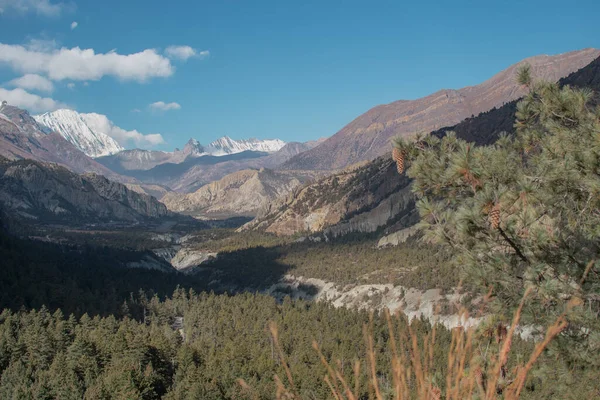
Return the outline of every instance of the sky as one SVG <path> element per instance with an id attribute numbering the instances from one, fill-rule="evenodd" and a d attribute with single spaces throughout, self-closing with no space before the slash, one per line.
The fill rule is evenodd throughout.
<path id="1" fill-rule="evenodd" d="M 305 141 L 331 136 L 355 118 L 377 104 L 422 97 L 444 88 L 459 88 L 480 83 L 521 59 L 538 54 L 556 54 L 588 47 L 600 47 L 600 1 L 508 0 L 500 2 L 455 0 L 449 1 L 364 1 L 342 0 L 206 1 L 104 0 L 100 1 L 20 0 L 0 0 L 0 98 L 36 113 L 67 107 L 82 112 L 104 114 L 112 123 L 112 134 L 123 146 L 170 150 L 182 147 L 190 137 L 206 144 L 224 135 L 234 138 L 279 138 L 286 141 Z"/>

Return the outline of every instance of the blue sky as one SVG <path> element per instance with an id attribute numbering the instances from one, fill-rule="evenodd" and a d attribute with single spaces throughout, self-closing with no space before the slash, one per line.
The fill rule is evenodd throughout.
<path id="1" fill-rule="evenodd" d="M 129 141 L 127 145 L 169 149 L 182 146 L 192 136 L 204 144 L 226 134 L 234 138 L 254 137 L 304 141 L 332 135 L 350 121 L 376 104 L 421 97 L 443 88 L 456 88 L 476 84 L 523 58 L 539 54 L 555 54 L 587 47 L 600 47 L 599 0 L 551 1 L 336 1 L 194 1 L 116 0 L 61 2 L 57 0 L 0 0 L 0 93 L 41 110 L 67 105 L 81 112 L 103 113 L 126 132 L 163 135 L 164 143 L 143 139 Z M 113 55 L 87 58 L 83 49 L 93 49 L 95 56 L 113 51 Z M 38 75 L 25 81 L 16 81 L 25 74 Z M 162 101 L 163 112 L 149 106 Z M 171 46 L 190 46 L 169 52 Z M 29 87 L 15 92 L 17 85 Z"/>

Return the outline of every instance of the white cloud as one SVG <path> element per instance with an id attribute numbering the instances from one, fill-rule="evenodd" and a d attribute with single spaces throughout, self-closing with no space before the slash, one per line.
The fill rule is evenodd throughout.
<path id="1" fill-rule="evenodd" d="M 61 108 L 69 108 L 64 104 L 59 102 L 51 98 L 43 97 L 28 92 L 20 88 L 9 90 L 0 87 L 0 101 L 6 101 L 10 104 L 17 107 L 22 108 L 34 113 L 45 112 Z"/>
<path id="2" fill-rule="evenodd" d="M 165 142 L 161 134 L 143 134 L 135 130 L 128 131 L 117 126 L 104 115 L 93 113 L 82 114 L 87 124 L 94 130 L 104 133 L 113 138 L 123 146 L 133 143 L 138 147 L 155 146 L 166 143 Z"/>
<path id="3" fill-rule="evenodd" d="M 21 77 L 11 80 L 8 84 L 9 86 L 16 87 L 24 89 L 29 90 L 44 92 L 51 92 L 54 90 L 54 86 L 52 82 L 46 78 L 42 76 L 35 74 L 27 74 Z"/>
<path id="4" fill-rule="evenodd" d="M 142 82 L 155 77 L 167 77 L 172 75 L 175 69 L 171 64 L 169 59 L 159 54 L 153 49 L 147 49 L 141 52 L 123 55 L 113 51 L 106 53 L 96 53 L 93 49 L 67 48 L 52 48 L 52 42 L 36 43 L 27 46 L 0 44 L 0 65 L 4 64 L 19 72 L 44 74 L 53 80 L 63 80 L 68 79 L 77 81 L 86 80 L 98 80 L 105 76 L 112 76 L 122 80 L 132 80 Z"/>
<path id="5" fill-rule="evenodd" d="M 169 58 L 182 60 L 184 61 L 192 57 L 197 56 L 206 57 L 209 53 L 208 51 L 204 51 L 197 53 L 196 49 L 189 46 L 170 46 L 165 49 L 165 53 Z"/>
<path id="6" fill-rule="evenodd" d="M 78 22 L 74 21 L 70 24 L 70 29 L 73 30 L 76 28 L 77 28 L 78 24 Z"/>
<path id="7" fill-rule="evenodd" d="M 38 14 L 38 15 L 54 17 L 60 15 L 65 8 L 66 7 L 64 3 L 54 3 L 49 0 L 0 0 L 0 13 L 12 11 L 23 14 L 33 12 Z"/>
<path id="8" fill-rule="evenodd" d="M 177 103 L 176 102 L 166 103 L 162 101 L 158 101 L 149 105 L 151 109 L 159 111 L 163 111 L 176 110 L 181 108 L 181 106 Z"/>
<path id="9" fill-rule="evenodd" d="M 25 44 L 25 48 L 31 51 L 42 52 L 50 52 L 56 50 L 58 47 L 58 43 L 55 39 L 37 38 L 32 38 Z"/>
<path id="10" fill-rule="evenodd" d="M 67 84 L 67 87 L 72 90 L 74 89 L 76 85 L 74 84 L 76 83 L 71 82 Z"/>
<path id="11" fill-rule="evenodd" d="M 136 109 L 132 109 L 131 112 L 134 113 L 140 113 L 141 111 L 140 109 L 134 108 Z"/>

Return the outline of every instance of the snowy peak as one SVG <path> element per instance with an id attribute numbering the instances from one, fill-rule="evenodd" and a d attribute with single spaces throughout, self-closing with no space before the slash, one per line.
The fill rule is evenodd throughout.
<path id="1" fill-rule="evenodd" d="M 191 138 L 186 144 L 183 150 L 184 154 L 187 156 L 198 157 L 207 154 L 205 148 L 200 143 L 200 142 L 195 139 Z"/>
<path id="2" fill-rule="evenodd" d="M 262 140 L 253 138 L 242 140 L 234 140 L 227 136 L 225 136 L 209 144 L 206 148 L 206 152 L 215 156 L 219 156 L 238 153 L 246 151 L 254 151 L 272 153 L 277 151 L 287 144 L 283 141 L 278 139 L 268 139 Z"/>
<path id="3" fill-rule="evenodd" d="M 115 140 L 102 131 L 101 124 L 95 124 L 97 114 L 81 114 L 75 111 L 66 109 L 62 109 L 51 112 L 34 116 L 34 119 L 48 131 L 54 131 L 58 133 L 80 150 L 90 157 L 97 157 L 109 155 L 117 153 L 123 150 L 123 147 L 118 144 Z"/>

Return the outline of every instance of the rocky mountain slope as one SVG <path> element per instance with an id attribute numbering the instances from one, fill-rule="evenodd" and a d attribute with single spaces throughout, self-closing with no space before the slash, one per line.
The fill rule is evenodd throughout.
<path id="1" fill-rule="evenodd" d="M 514 121 L 518 100 L 514 100 L 502 106 L 480 114 L 475 117 L 467 119 L 453 126 L 445 127 L 437 130 L 431 133 L 440 137 L 448 131 L 454 131 L 458 137 L 473 142 L 484 145 L 494 143 L 502 132 L 510 133 L 514 133 Z M 596 104 L 600 104 L 600 56 L 586 66 L 564 78 L 558 82 L 562 85 L 568 85 L 581 88 L 586 87 L 592 89 L 596 94 L 591 101 Z"/>
<path id="2" fill-rule="evenodd" d="M 555 81 L 585 66 L 600 55 L 600 49 L 586 49 L 553 56 L 535 56 L 513 65 L 481 84 L 456 90 L 442 90 L 426 97 L 410 101 L 402 100 L 373 108 L 357 118 L 316 148 L 293 157 L 284 166 L 288 169 L 311 169 L 332 170 L 342 168 L 364 160 L 371 160 L 387 152 L 390 145 L 390 139 L 398 135 L 405 136 L 421 132 L 426 133 L 442 127 L 455 124 L 466 118 L 502 105 L 524 95 L 523 89 L 518 87 L 515 78 L 518 66 L 526 62 L 531 65 L 534 76 Z"/>
<path id="3" fill-rule="evenodd" d="M 38 223 L 64 223 L 68 224 L 106 222 L 136 223 L 171 215 L 165 206 L 153 197 L 129 190 L 125 185 L 111 181 L 102 176 L 95 174 L 78 175 L 59 165 L 43 163 L 31 160 L 21 160 L 13 161 L 0 157 L 0 204 L 4 212 L 9 215 Z"/>
<path id="4" fill-rule="evenodd" d="M 295 189 L 291 193 L 268 204 L 259 213 L 255 219 L 244 226 L 240 230 L 262 230 L 280 235 L 290 235 L 301 232 L 310 233 L 323 232 L 328 236 L 337 236 L 353 231 L 372 232 L 394 219 L 407 226 L 414 216 L 409 211 L 414 203 L 409 188 L 409 179 L 398 174 L 395 166 L 390 157 L 381 157 L 374 161 L 346 169 L 323 178 L 314 183 Z"/>
<path id="5" fill-rule="evenodd" d="M 206 217 L 215 216 L 254 216 L 258 210 L 277 198 L 288 193 L 301 184 L 312 178 L 312 173 L 296 173 L 289 171 L 279 172 L 263 168 L 259 170 L 244 170 L 235 172 L 226 176 L 219 180 L 200 187 L 197 191 L 189 194 L 167 193 L 161 200 L 170 210 L 187 214 Z"/>
<path id="6" fill-rule="evenodd" d="M 133 179 L 121 176 L 100 164 L 82 152 L 56 132 L 48 133 L 26 111 L 2 102 L 0 109 L 0 155 L 9 159 L 29 159 L 60 164 L 77 173 L 94 172 L 122 182 L 133 182 Z"/>
<path id="7" fill-rule="evenodd" d="M 112 137 L 101 131 L 97 122 L 97 114 L 81 114 L 73 110 L 63 109 L 54 111 L 32 117 L 49 132 L 57 132 L 73 145 L 90 157 L 96 157 L 114 154 L 124 150 Z"/>
<path id="8" fill-rule="evenodd" d="M 315 233 L 320 231 L 326 236 L 337 236 L 352 232 L 372 232 L 384 227 L 389 232 L 394 232 L 417 220 L 408 179 L 398 174 L 389 154 L 356 168 L 352 168 L 339 172 L 296 190 L 288 197 L 278 199 L 265 207 L 254 220 L 245 225 L 242 230 L 256 229 L 283 235 L 289 235 L 299 232 Z M 442 135 L 448 131 L 455 131 L 459 137 L 482 145 L 493 143 L 501 132 L 512 133 L 517 101 L 513 101 L 502 106 L 468 119 L 454 126 L 439 129 L 431 134 Z M 595 101 L 600 105 L 600 57 L 584 67 L 559 81 L 560 85 L 569 85 L 579 87 L 588 87 L 596 92 Z"/>

